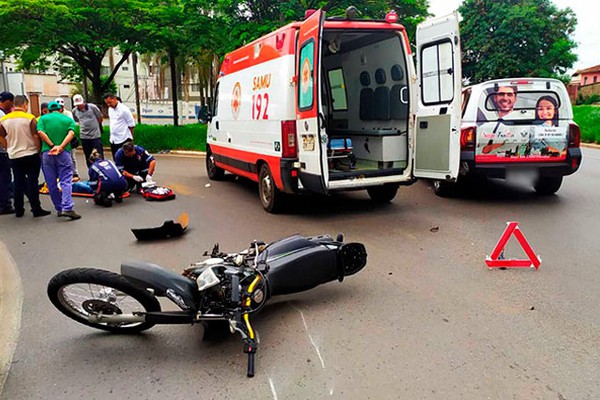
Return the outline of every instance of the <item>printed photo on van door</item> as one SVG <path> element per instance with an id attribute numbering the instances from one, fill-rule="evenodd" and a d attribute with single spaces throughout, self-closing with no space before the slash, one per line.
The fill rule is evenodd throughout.
<path id="1" fill-rule="evenodd" d="M 558 94 L 548 91 L 519 91 L 516 86 L 507 85 L 492 88 L 482 94 L 477 115 L 477 143 L 475 156 L 477 161 L 498 162 L 514 161 L 555 160 L 564 160 L 566 156 L 568 140 L 569 122 L 560 119 L 560 109 L 561 105 Z"/>

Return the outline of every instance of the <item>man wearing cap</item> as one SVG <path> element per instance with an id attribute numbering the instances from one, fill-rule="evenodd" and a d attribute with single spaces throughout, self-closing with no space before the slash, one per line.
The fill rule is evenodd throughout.
<path id="1" fill-rule="evenodd" d="M 73 98 L 73 104 L 76 108 L 73 108 L 73 116 L 75 121 L 79 123 L 80 127 L 80 138 L 88 169 L 92 164 L 90 161 L 90 156 L 93 149 L 96 149 L 99 154 L 100 158 L 104 158 L 101 138 L 103 118 L 100 109 L 94 104 L 85 102 L 82 95 L 76 94 Z"/>
<path id="2" fill-rule="evenodd" d="M 76 150 L 72 146 L 70 153 L 72 163 L 73 175 L 73 181 L 80 181 L 78 170 L 76 156 Z M 65 102 L 63 98 L 59 97 L 54 100 L 61 106 L 60 113 L 69 117 L 74 120 L 72 112 L 64 108 Z"/>
<path id="3" fill-rule="evenodd" d="M 40 117 L 37 127 L 42 143 L 42 168 L 53 204 L 59 217 L 64 217 L 74 220 L 82 217 L 73 210 L 74 204 L 72 197 L 72 180 L 73 176 L 72 163 L 70 155 L 70 143 L 74 136 L 75 124 L 74 120 L 60 112 L 61 106 L 56 102 L 50 102 L 48 106 L 50 113 Z M 57 183 L 57 178 L 60 185 L 60 191 Z"/>
<path id="4" fill-rule="evenodd" d="M 0 118 L 0 144 L 7 149 L 14 177 L 14 196 L 15 214 L 17 218 L 23 217 L 25 212 L 24 205 L 24 195 L 28 197 L 31 208 L 34 217 L 42 217 L 50 214 L 50 212 L 42 209 L 39 197 L 38 186 L 38 180 L 41 162 L 39 154 L 41 143 L 36 127 L 36 117 L 28 112 L 29 102 L 26 96 L 18 95 L 14 97 L 14 111 Z"/>
<path id="5" fill-rule="evenodd" d="M 14 213 L 14 209 L 12 206 L 10 198 L 12 197 L 12 177 L 9 158 L 6 148 L 0 145 L 0 215 L 9 214 Z M 11 112 L 13 105 L 14 95 L 10 92 L 5 91 L 5 92 L 0 93 L 0 118 Z"/>
<path id="6" fill-rule="evenodd" d="M 133 138 L 135 123 L 133 116 L 129 108 L 122 104 L 115 95 L 111 93 L 106 93 L 103 98 L 108 108 L 110 123 L 110 137 L 111 151 L 114 161 L 117 152 L 126 142 L 133 141 Z"/>

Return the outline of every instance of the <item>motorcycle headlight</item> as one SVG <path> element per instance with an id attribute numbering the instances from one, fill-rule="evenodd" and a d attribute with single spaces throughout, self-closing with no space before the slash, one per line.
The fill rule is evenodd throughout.
<path id="1" fill-rule="evenodd" d="M 213 268 L 209 267 L 200 274 L 196 280 L 197 281 L 198 291 L 202 291 L 214 286 L 220 283 L 220 281 L 216 274 L 214 273 Z"/>

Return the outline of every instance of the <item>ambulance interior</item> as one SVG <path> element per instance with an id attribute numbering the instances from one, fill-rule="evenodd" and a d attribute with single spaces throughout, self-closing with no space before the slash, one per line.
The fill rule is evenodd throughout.
<path id="1" fill-rule="evenodd" d="M 321 103 L 328 137 L 328 163 L 330 180 L 346 179 L 356 175 L 375 176 L 402 174 L 408 163 L 409 86 L 403 37 L 394 31 L 370 30 L 325 30 L 323 34 L 322 55 Z"/>

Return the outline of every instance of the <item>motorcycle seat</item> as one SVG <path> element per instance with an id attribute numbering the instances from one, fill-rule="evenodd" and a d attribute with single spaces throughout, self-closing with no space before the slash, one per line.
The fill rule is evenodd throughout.
<path id="1" fill-rule="evenodd" d="M 150 288 L 154 289 L 156 294 L 160 296 L 166 296 L 176 303 L 182 308 L 196 310 L 194 299 L 197 288 L 196 282 L 190 279 L 158 265 L 151 263 L 139 261 L 129 261 L 121 264 L 121 273 L 122 275 Z"/>

